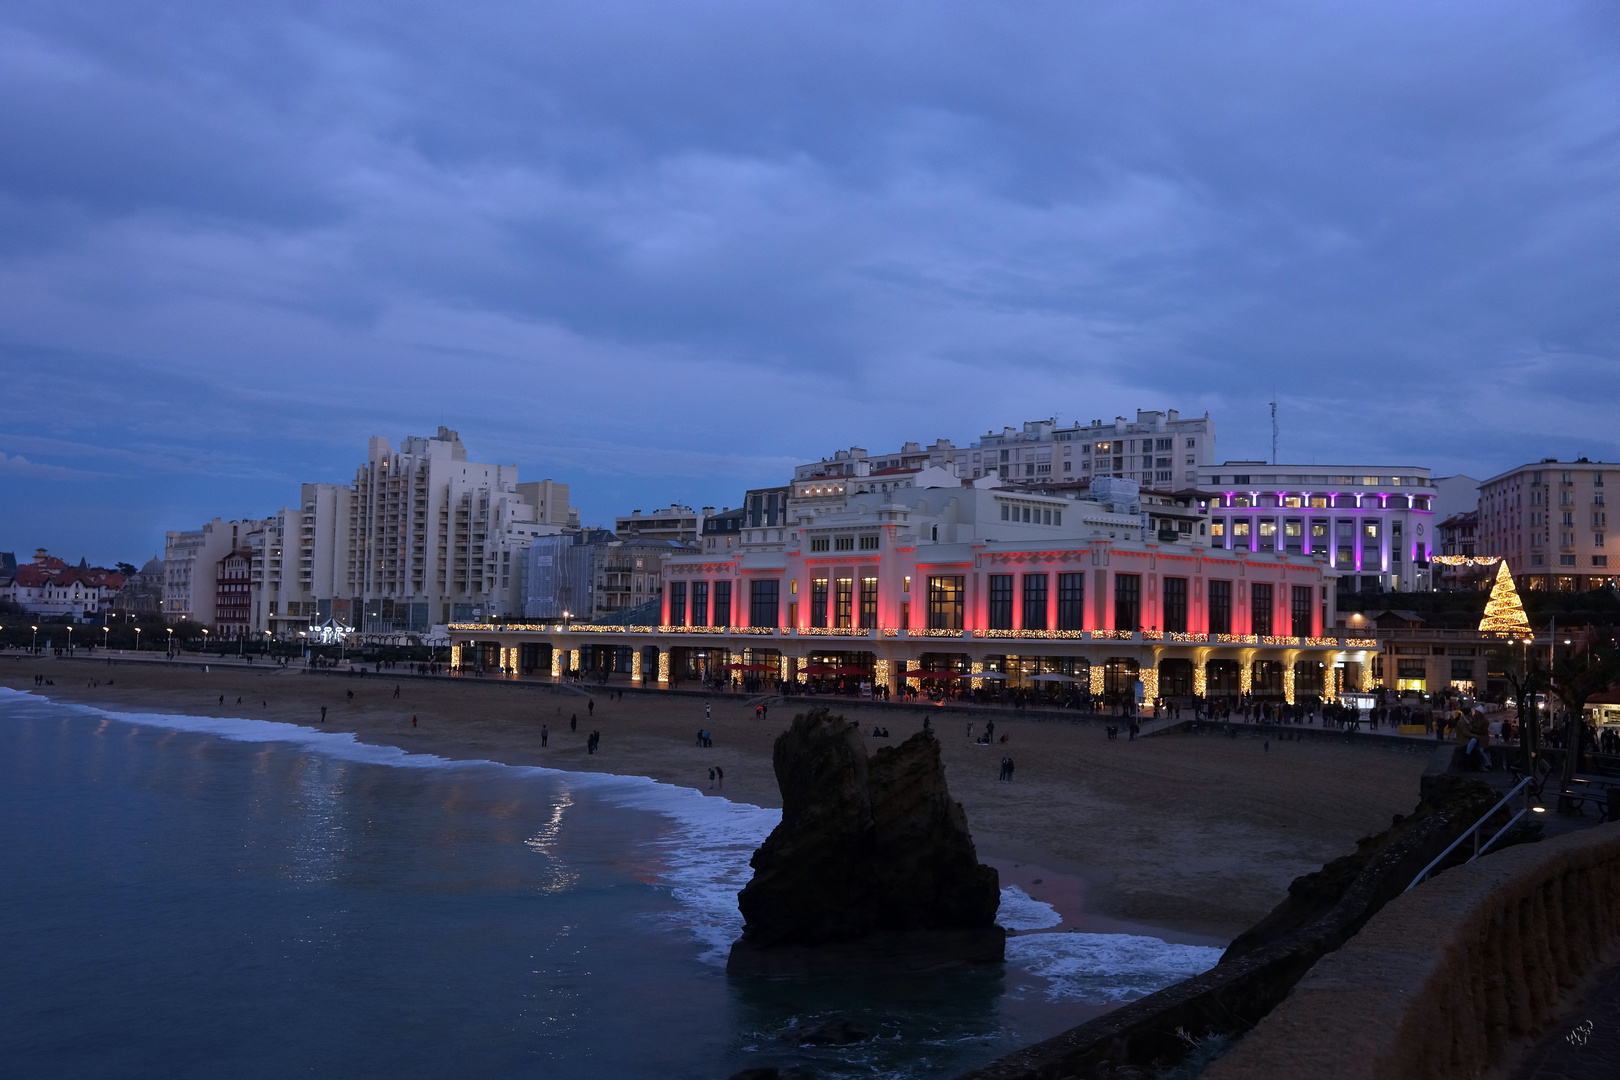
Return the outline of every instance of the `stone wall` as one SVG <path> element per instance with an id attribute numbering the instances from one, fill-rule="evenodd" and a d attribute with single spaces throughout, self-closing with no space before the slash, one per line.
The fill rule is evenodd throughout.
<path id="1" fill-rule="evenodd" d="M 1585 978 L 1620 952 L 1620 823 L 1612 823 L 1540 843 L 1516 847 L 1446 872 L 1391 902 L 1341 949 L 1323 958 L 1252 1032 L 1204 1073 L 1205 1080 L 1256 1080 L 1295 1076 L 1326 1080 L 1412 1080 L 1473 1077 L 1511 1057 L 1517 1045 L 1548 1030 Z"/>

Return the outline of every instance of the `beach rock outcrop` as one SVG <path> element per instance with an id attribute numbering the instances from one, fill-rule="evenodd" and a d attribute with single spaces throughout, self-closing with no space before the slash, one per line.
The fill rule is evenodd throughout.
<path id="1" fill-rule="evenodd" d="M 926 731 L 868 758 L 857 725 L 822 709 L 800 715 L 775 744 L 773 762 L 783 800 L 783 819 L 750 860 L 756 875 L 738 896 L 746 928 L 730 954 L 729 970 L 743 972 L 786 970 L 922 970 L 966 962 L 991 962 L 1003 959 L 1005 932 L 993 922 L 1000 901 L 997 871 L 978 862 L 962 806 L 948 795 L 938 741 Z"/>

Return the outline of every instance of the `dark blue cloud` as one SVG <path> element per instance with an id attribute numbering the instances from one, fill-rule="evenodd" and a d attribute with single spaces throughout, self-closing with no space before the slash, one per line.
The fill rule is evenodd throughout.
<path id="1" fill-rule="evenodd" d="M 1268 444 L 1266 400 L 1280 399 L 1285 456 L 1418 463 L 1482 476 L 1544 454 L 1615 456 L 1620 54 L 1613 8 L 1596 4 L 1069 4 L 477 3 L 127 4 L 11 3 L 0 13 L 0 356 L 9 393 L 0 404 L 0 498 L 8 506 L 0 546 L 95 544 L 110 559 L 200 517 L 280 506 L 302 480 L 347 478 L 368 437 L 459 426 L 474 452 L 572 482 L 589 519 L 672 500 L 719 504 L 837 446 L 971 435 L 1039 415 L 1090 418 L 1151 406 L 1213 411 L 1226 455 L 1255 456 Z"/>

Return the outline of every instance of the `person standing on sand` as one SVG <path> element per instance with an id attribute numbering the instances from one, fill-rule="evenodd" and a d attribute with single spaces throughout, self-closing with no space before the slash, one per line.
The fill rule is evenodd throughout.
<path id="1" fill-rule="evenodd" d="M 326 722 L 327 711 L 327 707 L 323 705 L 320 710 L 321 712 L 321 722 L 324 723 Z"/>
<path id="2" fill-rule="evenodd" d="M 570 732 L 577 732 L 577 713 L 573 713 L 570 718 Z"/>
<path id="3" fill-rule="evenodd" d="M 710 703 L 705 703 L 705 716 L 706 722 L 712 719 L 712 712 Z"/>
<path id="4" fill-rule="evenodd" d="M 715 785 L 715 769 L 711 767 L 708 771 L 710 783 L 710 788 L 713 789 Z"/>
<path id="5" fill-rule="evenodd" d="M 411 720 L 413 729 L 417 727 L 418 723 L 417 717 L 414 714 Z"/>
<path id="6" fill-rule="evenodd" d="M 541 745 L 543 749 L 547 746 L 549 734 L 547 726 L 542 723 L 541 734 Z"/>
<path id="7" fill-rule="evenodd" d="M 588 716 L 594 716 L 594 698 L 588 700 Z"/>
<path id="8" fill-rule="evenodd" d="M 400 698 L 401 694 L 401 689 L 399 684 L 396 684 L 396 687 L 394 688 L 393 697 L 396 699 Z"/>
<path id="9" fill-rule="evenodd" d="M 723 780 L 724 778 L 723 769 L 717 766 L 715 770 L 717 781 L 717 787 L 723 789 Z"/>

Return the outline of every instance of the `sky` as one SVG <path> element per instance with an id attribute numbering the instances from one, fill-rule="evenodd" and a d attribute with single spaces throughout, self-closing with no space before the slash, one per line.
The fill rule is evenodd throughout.
<path id="1" fill-rule="evenodd" d="M 0 26 L 0 549 L 139 563 L 161 551 L 163 533 L 295 504 L 300 482 L 351 480 L 369 439 L 459 430 L 472 458 L 567 482 L 587 524 L 666 504 L 724 505 L 842 447 L 971 439 L 1031 419 L 1088 420 L 1159 408 L 1213 416 L 1219 459 L 1267 457 L 1275 398 L 1283 460 L 1419 466 L 1482 477 L 1547 456 L 1620 460 L 1620 9 L 1611 3 L 1266 2 L 707 2 L 500 3 L 7 0 Z"/>

